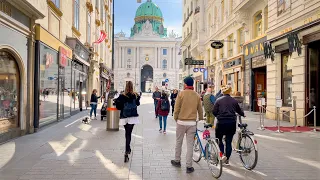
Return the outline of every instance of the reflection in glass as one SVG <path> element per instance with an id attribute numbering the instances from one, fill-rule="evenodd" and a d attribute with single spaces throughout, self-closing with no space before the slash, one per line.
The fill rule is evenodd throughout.
<path id="1" fill-rule="evenodd" d="M 286 106 L 291 106 L 292 104 L 292 69 L 290 63 L 288 63 L 289 61 L 289 55 L 287 54 L 283 54 L 282 57 L 282 87 L 283 105 Z"/>
<path id="2" fill-rule="evenodd" d="M 19 69 L 14 58 L 8 53 L 6 52 L 0 51 L 0 130 L 5 130 L 5 129 L 18 127 L 18 119 L 19 99 Z"/>

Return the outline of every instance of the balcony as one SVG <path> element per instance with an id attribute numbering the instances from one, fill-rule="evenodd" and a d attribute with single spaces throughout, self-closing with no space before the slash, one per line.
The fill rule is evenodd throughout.
<path id="1" fill-rule="evenodd" d="M 200 12 L 200 6 L 197 6 L 195 9 L 194 15 L 195 14 L 196 14 Z"/>

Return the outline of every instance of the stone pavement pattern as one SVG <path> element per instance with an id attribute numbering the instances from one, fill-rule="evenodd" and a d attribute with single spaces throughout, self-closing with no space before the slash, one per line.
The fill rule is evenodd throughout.
<path id="1" fill-rule="evenodd" d="M 21 137 L 6 143 L 0 146 L 0 180 L 32 180 L 61 179 L 77 180 L 102 179 L 106 180 L 119 179 L 162 179 L 179 179 L 183 180 L 194 179 L 213 179 L 204 160 L 198 164 L 194 163 L 195 172 L 191 174 L 185 174 L 185 151 L 182 153 L 182 168 L 171 167 L 170 160 L 174 157 L 175 137 L 175 123 L 171 116 L 168 118 L 167 135 L 158 133 L 158 120 L 154 118 L 152 99 L 145 95 L 139 108 L 141 123 L 134 128 L 132 142 L 132 152 L 129 163 L 123 163 L 124 141 L 124 130 L 121 126 L 119 132 L 106 132 L 105 127 L 105 121 L 92 121 L 90 125 L 81 124 L 81 119 L 88 111 L 80 113 L 70 118 L 47 127 L 37 133 Z M 254 171 L 245 170 L 240 163 L 239 157 L 234 153 L 231 158 L 231 166 L 224 167 L 221 179 L 227 180 L 240 179 L 252 180 L 284 179 L 295 179 L 300 180 L 305 179 L 316 180 L 320 179 L 320 133 L 287 133 L 279 134 L 269 131 L 257 131 L 258 117 L 255 113 L 247 112 L 247 117 L 243 121 L 249 124 L 249 129 L 255 132 L 255 136 L 258 141 L 259 158 L 257 166 Z M 275 125 L 276 121 L 266 120 L 266 125 Z M 184 141 L 184 150 L 186 149 Z"/>

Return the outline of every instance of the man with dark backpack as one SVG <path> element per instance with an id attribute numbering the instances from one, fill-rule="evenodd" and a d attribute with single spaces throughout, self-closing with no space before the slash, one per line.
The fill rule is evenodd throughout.
<path id="1" fill-rule="evenodd" d="M 159 118 L 159 123 L 160 127 L 159 132 L 162 133 L 162 120 L 163 118 L 163 123 L 164 127 L 163 130 L 163 134 L 166 134 L 166 130 L 167 118 L 170 111 L 170 103 L 168 99 L 168 95 L 164 92 L 162 92 L 160 100 L 158 102 L 156 110 L 156 114 Z"/>

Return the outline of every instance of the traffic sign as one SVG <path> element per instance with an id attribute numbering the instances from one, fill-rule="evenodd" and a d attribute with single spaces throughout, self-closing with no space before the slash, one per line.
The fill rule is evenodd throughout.
<path id="1" fill-rule="evenodd" d="M 166 84 L 168 81 L 169 83 L 169 79 L 165 79 Z"/>
<path id="2" fill-rule="evenodd" d="M 191 58 L 186 58 L 185 61 L 185 65 L 204 65 L 204 60 L 194 60 Z"/>

